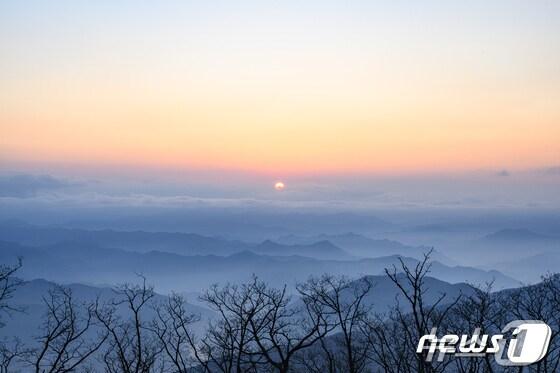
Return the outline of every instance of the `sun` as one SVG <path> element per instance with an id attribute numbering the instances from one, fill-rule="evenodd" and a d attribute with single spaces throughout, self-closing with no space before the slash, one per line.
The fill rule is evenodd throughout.
<path id="1" fill-rule="evenodd" d="M 277 191 L 281 191 L 285 189 L 285 184 L 283 182 L 279 181 L 275 183 L 274 187 Z"/>

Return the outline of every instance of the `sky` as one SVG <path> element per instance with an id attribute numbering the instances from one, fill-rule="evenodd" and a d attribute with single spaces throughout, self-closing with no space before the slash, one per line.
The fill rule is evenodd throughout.
<path id="1" fill-rule="evenodd" d="M 119 1 L 20 1 L 0 1 L 0 170 L 4 172 L 89 177 L 148 173 L 152 179 L 170 173 L 186 184 L 204 181 L 202 189 L 222 191 L 227 184 L 233 197 L 258 178 L 265 178 L 267 187 L 283 179 L 294 194 L 294 184 L 325 185 L 342 192 L 323 196 L 331 199 L 378 190 L 376 177 L 407 178 L 424 175 L 427 184 L 417 198 L 421 199 L 434 180 L 430 174 L 467 175 L 479 181 L 481 171 L 489 186 L 511 174 L 527 176 L 516 186 L 529 204 L 532 180 L 545 202 L 558 184 L 556 168 L 560 163 L 560 2 L 527 0 L 467 1 Z M 359 180 L 361 190 L 348 192 L 345 186 Z M 470 182 L 462 183 L 465 193 L 487 187 L 470 188 Z M 399 184 L 406 191 L 407 180 Z M 393 188 L 390 180 L 384 188 Z"/>

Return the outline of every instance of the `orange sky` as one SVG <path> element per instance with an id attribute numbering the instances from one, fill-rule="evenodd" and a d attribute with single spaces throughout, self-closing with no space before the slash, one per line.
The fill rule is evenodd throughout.
<path id="1" fill-rule="evenodd" d="M 383 17 L 374 9 L 360 9 L 360 3 L 340 14 L 334 8 L 317 15 L 314 9 L 300 10 L 293 4 L 272 15 L 267 8 L 247 8 L 243 12 L 197 9 L 201 16 L 189 24 L 179 17 L 167 20 L 165 10 L 154 15 L 142 6 L 125 19 L 97 16 L 98 9 L 50 9 L 51 14 L 41 15 L 39 9 L 3 5 L 0 45 L 4 57 L 0 62 L 0 157 L 6 162 L 69 162 L 88 164 L 138 164 L 193 168 L 243 169 L 266 173 L 428 171 L 491 168 L 517 169 L 548 166 L 560 163 L 560 61 L 558 24 L 547 18 L 551 10 L 536 4 L 532 14 L 514 6 L 493 22 L 463 15 L 456 26 L 449 18 L 465 11 L 433 3 L 434 9 L 412 17 L 404 8 L 389 9 L 391 16 Z M 505 9 L 497 5 L 487 11 L 501 14 Z M 192 12 L 179 4 L 174 12 Z M 522 17 L 521 26 L 515 27 L 516 17 Z"/>

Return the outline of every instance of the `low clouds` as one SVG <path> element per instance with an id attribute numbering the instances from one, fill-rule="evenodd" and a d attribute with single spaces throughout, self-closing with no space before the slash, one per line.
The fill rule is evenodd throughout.
<path id="1" fill-rule="evenodd" d="M 62 179 L 56 178 L 50 175 L 39 175 L 17 174 L 19 175 L 0 176 L 0 197 L 7 197 L 24 198 L 33 197 L 42 192 L 54 191 L 71 187 L 77 185 Z"/>
<path id="2" fill-rule="evenodd" d="M 543 170 L 545 174 L 550 175 L 560 175 L 560 164 L 559 166 L 555 166 L 546 168 Z"/>
<path id="3" fill-rule="evenodd" d="M 498 172 L 497 171 L 497 176 L 503 177 L 507 177 L 510 176 L 510 172 L 508 170 L 504 169 L 505 170 L 502 170 Z"/>
<path id="4" fill-rule="evenodd" d="M 123 208 L 155 209 L 164 208 L 225 208 L 282 210 L 286 209 L 325 210 L 356 210 L 405 208 L 454 207 L 474 208 L 543 206 L 548 208 L 560 206 L 560 197 L 557 191 L 557 177 L 560 173 L 560 166 L 522 171 L 503 169 L 497 169 L 479 172 L 405 176 L 349 175 L 331 175 L 312 177 L 284 177 L 287 187 L 281 194 L 273 188 L 273 178 L 249 175 L 223 174 L 221 178 L 207 175 L 151 173 L 147 171 L 143 174 L 133 175 L 65 174 L 54 173 L 39 175 L 26 172 L 0 174 L 0 204 L 31 209 L 33 205 L 67 207 Z"/>

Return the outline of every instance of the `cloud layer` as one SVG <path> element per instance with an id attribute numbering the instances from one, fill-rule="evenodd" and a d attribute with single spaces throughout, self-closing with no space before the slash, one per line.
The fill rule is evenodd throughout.
<path id="1" fill-rule="evenodd" d="M 22 198 L 33 197 L 42 192 L 49 191 L 53 191 L 68 188 L 76 185 L 65 180 L 54 177 L 50 175 L 39 175 L 17 174 L 19 175 L 4 176 L 0 176 L 0 197 L 11 197 Z"/>

